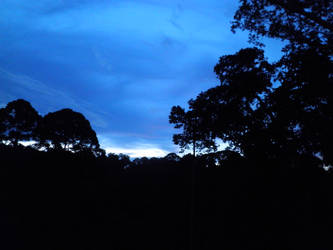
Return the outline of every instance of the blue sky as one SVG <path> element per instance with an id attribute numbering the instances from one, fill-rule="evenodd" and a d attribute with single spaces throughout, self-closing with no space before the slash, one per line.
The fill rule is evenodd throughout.
<path id="1" fill-rule="evenodd" d="M 168 122 L 168 116 L 172 106 L 177 105 L 186 106 L 187 101 L 203 91 L 218 84 L 213 68 L 220 56 L 233 53 L 242 48 L 250 46 L 247 42 L 247 34 L 243 32 L 231 33 L 230 23 L 239 1 L 221 0 L 167 0 L 132 0 L 47 0 L 41 1 L 19 0 L 1 0 L 0 7 L 0 105 L 3 106 L 10 101 L 20 98 L 28 100 L 42 115 L 64 108 L 69 108 L 82 113 L 89 119 L 93 128 L 97 133 L 101 146 L 109 152 L 126 153 L 133 157 L 146 156 L 162 156 L 169 152 L 178 152 L 178 148 L 172 144 L 172 134 L 176 132 Z M 267 41 L 266 54 L 270 60 L 275 60 L 279 57 L 281 45 L 278 41 Z"/>

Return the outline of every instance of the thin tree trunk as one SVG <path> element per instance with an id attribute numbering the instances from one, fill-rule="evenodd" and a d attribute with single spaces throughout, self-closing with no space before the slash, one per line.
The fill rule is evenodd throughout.
<path id="1" fill-rule="evenodd" d="M 191 181 L 190 200 L 190 217 L 189 240 L 189 250 L 194 250 L 195 248 L 195 238 L 196 240 L 195 234 L 196 230 L 195 215 L 195 197 L 196 177 L 196 148 L 195 146 L 196 142 L 194 138 L 193 143 L 193 162 L 191 174 Z"/>
<path id="2" fill-rule="evenodd" d="M 196 142 L 194 139 L 193 144 L 193 156 L 195 159 L 196 155 Z"/>
<path id="3" fill-rule="evenodd" d="M 189 248 L 190 250 L 194 250 L 196 241 L 195 238 L 196 225 L 195 220 L 195 195 L 196 177 L 196 162 L 194 158 L 191 174 L 191 184 L 190 209 L 190 226 L 189 231 L 190 235 L 190 243 L 189 241 L 190 246 Z"/>

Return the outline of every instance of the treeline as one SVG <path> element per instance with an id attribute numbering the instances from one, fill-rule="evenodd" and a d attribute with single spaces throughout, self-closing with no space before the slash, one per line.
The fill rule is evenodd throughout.
<path id="1" fill-rule="evenodd" d="M 210 157 L 206 155 L 195 159 L 190 154 L 181 158 L 172 155 L 162 158 L 144 158 L 131 162 L 124 158 L 113 155 L 98 157 L 88 154 L 63 151 L 53 151 L 47 152 L 21 146 L 15 147 L 2 145 L 0 149 L 0 192 L 1 202 L 0 211 L 1 249 L 9 249 L 132 249 L 166 249 L 189 249 L 189 239 L 190 225 L 194 231 L 194 249 L 310 249 L 330 249 L 333 220 L 332 212 L 333 204 L 331 193 L 333 182 L 332 172 L 317 168 L 308 168 L 296 169 L 279 167 L 278 162 L 273 165 L 257 162 L 251 162 L 231 152 L 226 156 L 226 152 Z M 194 220 L 190 223 L 191 206 L 194 211 Z M 193 187 L 195 192 L 194 203 L 190 200 Z M 221 166 L 211 159 L 220 159 Z M 196 178 L 193 185 L 193 168 Z"/>

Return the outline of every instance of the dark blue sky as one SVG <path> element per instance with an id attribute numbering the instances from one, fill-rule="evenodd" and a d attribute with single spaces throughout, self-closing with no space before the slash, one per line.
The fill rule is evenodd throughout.
<path id="1" fill-rule="evenodd" d="M 89 119 L 98 136 L 101 146 L 109 152 L 126 153 L 133 157 L 138 156 L 162 156 L 169 152 L 179 152 L 172 142 L 172 134 L 176 131 L 168 123 L 168 117 L 171 107 L 177 105 L 186 106 L 187 101 L 203 91 L 218 84 L 212 69 L 221 55 L 233 53 L 248 46 L 246 33 L 240 32 L 233 34 L 230 30 L 230 23 L 239 1 L 221 0 L 170 0 L 166 1 L 162 0 L 49 0 L 38 1 L 24 0 L 0 0 L 0 107 L 17 98 L 27 99 L 42 115 L 64 108 L 69 108 L 82 113 Z M 267 41 L 266 54 L 271 61 L 278 58 L 281 44 L 276 41 Z"/>

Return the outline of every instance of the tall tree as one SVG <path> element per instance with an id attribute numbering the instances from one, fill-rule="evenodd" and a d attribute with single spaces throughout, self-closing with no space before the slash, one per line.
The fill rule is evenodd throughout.
<path id="1" fill-rule="evenodd" d="M 277 79 L 281 86 L 276 88 L 269 99 L 269 104 L 277 118 L 274 127 L 275 134 L 279 134 L 285 139 L 280 141 L 286 150 L 308 155 L 321 155 L 325 164 L 333 164 L 333 152 L 330 145 L 333 138 L 332 128 L 333 112 L 333 102 L 331 93 L 333 89 L 333 64 L 332 60 L 333 50 L 333 2 L 325 0 L 300 0 L 296 1 L 274 0 L 261 1 L 257 0 L 242 0 L 240 6 L 235 15 L 232 28 L 234 31 L 239 28 L 250 32 L 250 41 L 257 43 L 261 37 L 268 37 L 281 39 L 285 41 L 286 45 L 283 50 L 284 54 L 276 65 Z"/>
<path id="2" fill-rule="evenodd" d="M 216 149 L 215 139 L 219 138 L 228 143 L 238 150 L 244 150 L 244 135 L 256 128 L 264 126 L 265 122 L 272 121 L 269 112 L 263 113 L 263 110 L 266 110 L 265 99 L 271 90 L 271 80 L 273 72 L 273 67 L 266 61 L 262 50 L 255 48 L 241 49 L 237 54 L 223 56 L 215 67 L 215 72 L 221 83 L 220 86 L 213 88 L 199 94 L 196 99 L 189 101 L 189 111 L 186 112 L 178 106 L 171 109 L 170 122 L 176 124 L 175 128 L 183 128 L 183 133 L 174 136 L 174 142 L 184 147 L 193 142 L 194 137 L 200 144 L 201 148 L 205 148 Z M 189 116 L 195 115 L 195 138 L 193 135 L 193 123 Z M 264 116 L 268 113 L 268 117 Z"/>
<path id="3" fill-rule="evenodd" d="M 48 143 L 50 147 L 57 149 L 62 149 L 76 152 L 88 150 L 89 151 L 94 151 L 99 150 L 99 145 L 97 137 L 95 131 L 91 127 L 89 122 L 81 113 L 75 112 L 70 109 L 62 109 L 62 110 L 47 114 L 43 119 L 43 123 L 40 129 L 41 140 L 40 141 L 44 142 L 43 145 Z"/>
<path id="4" fill-rule="evenodd" d="M 180 146 L 181 152 L 188 150 L 192 147 L 193 155 L 196 155 L 197 150 L 201 150 L 204 148 L 211 149 L 216 147 L 214 141 L 207 137 L 207 136 L 203 131 L 204 128 L 203 119 L 200 118 L 200 115 L 193 110 L 186 111 L 179 106 L 173 106 L 169 118 L 169 122 L 174 125 L 175 129 L 183 129 L 182 133 L 177 134 L 173 135 L 173 141 L 175 144 Z M 192 105 L 193 101 L 194 100 L 190 100 L 188 105 Z"/>
<path id="5" fill-rule="evenodd" d="M 22 99 L 19 99 L 8 103 L 5 108 L 0 109 L 0 129 L 1 141 L 10 141 L 13 145 L 17 146 L 19 141 L 27 141 L 36 139 L 36 129 L 41 119 L 41 117 L 36 110 L 32 107 L 30 103 Z"/>
<path id="6" fill-rule="evenodd" d="M 333 152 L 330 146 L 333 137 L 332 126 L 333 117 L 332 90 L 333 86 L 332 43 L 332 13 L 333 2 L 322 0 L 276 1 L 242 0 L 240 6 L 235 15 L 232 30 L 239 28 L 250 32 L 250 41 L 258 45 L 261 37 L 279 38 L 286 41 L 282 58 L 272 66 L 264 57 L 263 50 L 255 48 L 243 49 L 233 55 L 222 56 L 219 62 L 215 67 L 215 71 L 220 81 L 221 85 L 201 93 L 196 99 L 189 101 L 189 112 L 196 114 L 196 119 L 200 122 L 199 131 L 200 139 L 211 140 L 218 138 L 229 143 L 232 149 L 240 151 L 247 157 L 274 159 L 285 159 L 284 164 L 294 165 L 304 161 L 302 159 L 321 156 L 324 164 L 333 164 Z M 177 126 L 183 129 L 183 136 L 188 134 L 191 130 L 184 126 Z M 183 119 L 181 123 L 190 124 L 187 120 Z"/>

